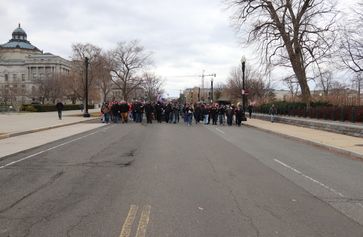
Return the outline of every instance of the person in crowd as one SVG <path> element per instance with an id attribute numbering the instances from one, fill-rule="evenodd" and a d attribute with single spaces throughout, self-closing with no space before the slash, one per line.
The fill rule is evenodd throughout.
<path id="1" fill-rule="evenodd" d="M 213 105 L 210 110 L 210 116 L 212 120 L 212 124 L 214 125 L 218 125 L 217 124 L 218 110 L 216 105 Z"/>
<path id="2" fill-rule="evenodd" d="M 233 120 L 233 114 L 234 112 L 232 106 L 228 105 L 226 109 L 227 124 L 228 126 L 232 126 Z"/>
<path id="3" fill-rule="evenodd" d="M 273 123 L 275 121 L 275 117 L 277 113 L 277 110 L 274 104 L 272 104 L 269 110 L 270 117 L 270 121 Z"/>
<path id="4" fill-rule="evenodd" d="M 162 121 L 162 109 L 163 111 L 162 106 L 162 105 L 159 101 L 155 106 L 156 119 L 158 123 L 161 123 Z"/>
<path id="5" fill-rule="evenodd" d="M 128 103 L 127 105 L 126 101 L 122 101 L 119 106 L 119 108 L 122 120 L 122 123 L 127 123 L 128 121 L 128 116 L 129 108 L 130 110 Z"/>
<path id="6" fill-rule="evenodd" d="M 221 105 L 221 103 L 218 107 L 218 115 L 219 125 L 224 125 L 225 109 L 224 105 Z"/>
<path id="7" fill-rule="evenodd" d="M 119 111 L 119 106 L 117 101 L 114 101 L 111 106 L 111 111 L 113 119 L 114 124 L 115 123 L 118 123 L 120 118 Z"/>
<path id="8" fill-rule="evenodd" d="M 152 121 L 152 120 L 154 109 L 151 103 L 149 102 L 148 101 L 145 105 L 144 110 L 145 108 L 145 113 L 147 121 L 147 123 L 150 123 L 151 125 Z"/>
<path id="9" fill-rule="evenodd" d="M 194 113 L 192 106 L 188 104 L 186 104 L 186 106 L 184 108 L 184 113 L 186 118 L 185 120 L 188 126 L 191 126 L 192 125 L 193 111 Z"/>
<path id="10" fill-rule="evenodd" d="M 58 101 L 56 105 L 57 110 L 58 114 L 59 121 L 60 120 L 62 119 L 62 112 L 64 108 L 64 106 L 62 102 L 60 101 Z"/>
<path id="11" fill-rule="evenodd" d="M 235 110 L 235 114 L 236 122 L 237 126 L 241 126 L 243 117 L 244 117 L 244 113 L 243 109 L 241 105 L 238 105 L 236 109 Z"/>
<path id="12" fill-rule="evenodd" d="M 177 104 L 176 102 L 172 104 L 171 117 L 171 122 L 174 124 L 176 124 L 179 119 L 178 120 L 179 114 L 179 109 Z"/>
<path id="13" fill-rule="evenodd" d="M 202 107 L 198 104 L 195 105 L 194 116 L 195 122 L 197 125 L 200 121 L 202 113 L 201 108 Z"/>
<path id="14" fill-rule="evenodd" d="M 204 105 L 206 104 L 202 105 L 202 112 L 204 125 L 208 125 L 209 112 L 209 108 L 208 105 Z"/>
<path id="15" fill-rule="evenodd" d="M 168 123 L 170 122 L 170 116 L 172 111 L 172 107 L 170 103 L 169 102 L 166 106 L 165 111 L 165 122 Z"/>
<path id="16" fill-rule="evenodd" d="M 101 107 L 102 118 L 102 122 L 106 123 L 107 124 L 109 123 L 110 119 L 110 112 L 109 105 L 106 101 Z"/>
<path id="17" fill-rule="evenodd" d="M 141 123 L 143 119 L 142 116 L 143 118 L 143 110 L 144 108 L 141 102 L 139 101 L 138 100 L 135 104 L 135 122 L 137 123 Z"/>

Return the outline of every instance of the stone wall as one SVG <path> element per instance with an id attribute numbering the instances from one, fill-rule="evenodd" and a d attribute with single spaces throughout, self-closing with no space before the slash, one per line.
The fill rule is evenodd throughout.
<path id="1" fill-rule="evenodd" d="M 342 134 L 358 137 L 363 137 L 363 124 L 357 123 L 358 124 L 347 122 L 341 122 L 325 120 L 321 120 L 305 118 L 296 117 L 282 116 L 277 115 L 275 118 L 275 122 L 283 123 L 288 124 L 304 127 L 332 132 Z M 253 117 L 259 119 L 266 120 L 270 121 L 270 115 L 262 114 L 253 114 Z"/>

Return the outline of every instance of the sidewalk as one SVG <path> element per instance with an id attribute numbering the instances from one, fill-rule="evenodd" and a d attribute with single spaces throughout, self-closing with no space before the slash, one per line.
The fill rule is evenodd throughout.
<path id="1" fill-rule="evenodd" d="M 253 118 L 244 123 L 245 125 L 258 128 L 262 130 L 279 134 L 285 136 L 289 138 L 293 138 L 299 140 L 315 145 L 324 147 L 339 153 L 341 153 L 357 158 L 363 159 L 363 139 L 358 137 L 349 136 L 320 130 L 302 127 L 280 123 L 273 123 L 263 120 Z"/>
<path id="2" fill-rule="evenodd" d="M 31 113 L 4 113 L 0 114 L 0 139 L 22 135 L 26 134 L 45 130 L 55 128 L 66 126 L 90 120 L 95 119 L 94 117 L 88 118 L 84 118 L 81 111 L 77 110 L 70 111 L 63 111 L 63 119 L 59 121 L 57 112 Z M 89 113 L 99 112 L 99 109 L 89 110 Z"/>

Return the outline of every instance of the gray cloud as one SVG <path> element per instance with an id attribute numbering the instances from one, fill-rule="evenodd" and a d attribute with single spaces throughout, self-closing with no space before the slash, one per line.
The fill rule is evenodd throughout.
<path id="1" fill-rule="evenodd" d="M 138 39 L 147 50 L 152 51 L 155 62 L 155 71 L 166 80 L 164 85 L 171 95 L 175 95 L 183 88 L 200 85 L 199 78 L 190 78 L 181 80 L 181 77 L 170 77 L 174 75 L 182 75 L 201 74 L 203 69 L 209 72 L 217 73 L 216 81 L 223 81 L 228 75 L 231 67 L 238 65 L 241 54 L 250 54 L 244 49 L 240 45 L 234 31 L 230 26 L 228 12 L 223 10 L 222 0 L 185 0 L 181 1 L 171 0 L 108 0 L 104 1 L 92 0 L 2 0 L 0 11 L 0 43 L 6 42 L 11 38 L 11 33 L 20 21 L 24 29 L 28 34 L 28 39 L 39 48 L 67 58 L 71 57 L 71 44 L 77 42 L 92 43 L 106 50 L 115 47 L 117 42 Z"/>

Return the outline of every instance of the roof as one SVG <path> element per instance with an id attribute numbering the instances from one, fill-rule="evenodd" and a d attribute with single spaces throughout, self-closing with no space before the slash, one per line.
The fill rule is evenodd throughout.
<path id="1" fill-rule="evenodd" d="M 0 48 L 21 49 L 35 50 L 40 51 L 37 47 L 33 46 L 27 39 L 27 35 L 25 31 L 20 27 L 20 23 L 19 26 L 13 31 L 12 35 L 12 39 L 10 39 L 7 43 L 0 45 Z"/>
<path id="2" fill-rule="evenodd" d="M 16 33 L 21 34 L 25 34 L 26 36 L 26 32 L 20 27 L 20 24 L 19 27 L 14 30 L 13 33 L 13 34 Z"/>
<path id="3" fill-rule="evenodd" d="M 13 48 L 30 49 L 39 50 L 28 41 L 14 41 L 10 40 L 9 42 L 2 45 L 0 45 L 1 48 Z"/>

